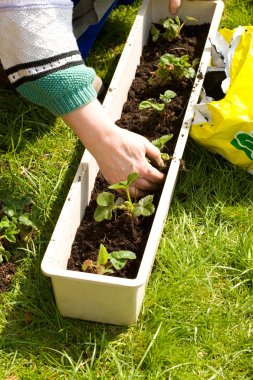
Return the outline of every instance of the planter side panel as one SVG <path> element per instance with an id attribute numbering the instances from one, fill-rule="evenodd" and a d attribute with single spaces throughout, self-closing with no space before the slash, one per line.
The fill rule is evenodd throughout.
<path id="1" fill-rule="evenodd" d="M 122 286 L 117 286 L 101 283 L 97 283 L 95 287 L 93 282 L 73 280 L 59 277 L 53 277 L 52 281 L 57 307 L 61 315 L 69 317 L 93 321 L 113 324 L 118 325 L 127 325 L 136 324 L 142 303 L 144 292 L 144 285 L 138 288 Z"/>
<path id="2" fill-rule="evenodd" d="M 208 35 L 202 55 L 196 77 L 194 81 L 193 88 L 188 104 L 173 156 L 163 189 L 152 227 L 146 247 L 140 269 L 138 274 L 138 278 L 142 278 L 143 282 L 147 272 L 146 267 L 152 267 L 163 229 L 164 224 L 167 216 L 172 199 L 184 151 L 187 141 L 191 124 L 194 114 L 194 106 L 198 101 L 204 78 L 204 76 L 211 59 L 211 46 L 209 38 L 211 34 L 217 32 L 223 9 L 223 1 L 192 1 L 184 0 L 177 15 L 184 20 L 189 16 L 193 16 L 197 19 L 199 24 L 209 23 L 210 27 Z M 167 11 L 168 4 L 162 0 L 152 0 L 152 22 L 156 22 L 163 18 Z"/>
<path id="3" fill-rule="evenodd" d="M 180 18 L 184 20 L 188 17 L 192 17 L 197 18 L 198 24 L 209 23 L 212 21 L 214 13 L 217 7 L 217 2 L 223 3 L 221 0 L 215 1 L 200 0 L 196 1 L 188 0 L 182 0 L 181 5 L 177 13 Z M 176 17 L 168 12 L 168 1 L 160 0 L 151 0 L 152 8 L 152 22 L 158 22 L 162 18 L 169 16 L 170 17 Z M 195 21 L 189 22 L 188 20 L 187 24 L 195 24 Z"/>
<path id="4" fill-rule="evenodd" d="M 152 10 L 151 3 L 149 0 L 144 2 L 134 22 L 115 72 L 110 84 L 108 91 L 103 103 L 103 107 L 110 116 L 113 121 L 120 119 L 124 103 L 126 102 L 129 89 L 135 76 L 137 66 L 140 62 L 140 58 L 142 53 L 143 47 L 147 42 L 148 39 L 152 16 Z"/>
<path id="5" fill-rule="evenodd" d="M 52 235 L 42 262 L 41 267 L 43 273 L 48 276 L 55 275 L 60 270 L 66 270 L 68 258 L 70 257 L 72 245 L 75 237 L 76 231 L 82 219 L 85 210 L 90 200 L 91 192 L 93 188 L 98 168 L 97 163 L 87 150 L 83 156 L 72 184 L 66 199 L 57 223 Z"/>

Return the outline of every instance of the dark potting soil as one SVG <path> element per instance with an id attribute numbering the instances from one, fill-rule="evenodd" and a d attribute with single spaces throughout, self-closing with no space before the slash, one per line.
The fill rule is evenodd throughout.
<path id="1" fill-rule="evenodd" d="M 176 81 L 159 85 L 149 84 L 150 73 L 156 70 L 160 57 L 167 52 L 179 56 L 188 54 L 191 62 L 201 57 L 210 25 L 204 24 L 183 27 L 181 38 L 170 43 L 161 38 L 155 42 L 150 41 L 144 48 L 140 63 L 137 69 L 136 74 L 128 94 L 128 99 L 123 108 L 121 119 L 116 122 L 118 126 L 140 134 L 146 137 L 151 141 L 165 134 L 173 134 L 173 138 L 166 145 L 167 153 L 172 155 L 175 147 L 193 85 L 193 80 L 184 78 L 181 82 Z M 96 206 L 96 199 L 98 194 L 103 191 L 108 191 L 108 185 L 99 172 L 96 179 L 90 202 L 86 209 L 85 214 L 76 234 L 67 268 L 76 271 L 80 271 L 84 260 L 90 259 L 96 261 L 100 244 L 103 243 L 109 252 L 116 250 L 129 250 L 136 253 L 137 259 L 128 261 L 127 265 L 121 271 L 117 271 L 113 276 L 132 278 L 136 277 L 155 214 L 150 217 L 139 217 L 132 227 L 129 216 L 122 214 L 109 221 L 95 222 L 93 216 Z M 154 110 L 139 110 L 139 103 L 150 98 L 159 99 L 159 95 L 164 93 L 168 89 L 173 90 L 178 95 L 167 104 L 164 112 L 160 113 Z M 158 205 L 160 193 L 154 195 L 154 205 Z"/>
<path id="2" fill-rule="evenodd" d="M 8 290 L 9 284 L 10 286 L 11 281 L 15 274 L 16 268 L 15 264 L 10 262 L 5 262 L 1 264 L 0 265 L 0 293 L 5 291 Z"/>

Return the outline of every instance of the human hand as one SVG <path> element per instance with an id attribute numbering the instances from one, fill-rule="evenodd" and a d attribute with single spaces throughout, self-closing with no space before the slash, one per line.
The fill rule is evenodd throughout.
<path id="1" fill-rule="evenodd" d="M 181 0 L 169 0 L 169 9 L 170 13 L 175 14 L 176 14 L 176 13 L 178 9 L 181 4 Z"/>
<path id="2" fill-rule="evenodd" d="M 78 136 L 84 145 L 95 158 L 104 177 L 110 184 L 116 183 L 127 178 L 130 173 L 137 172 L 139 176 L 130 189 L 131 196 L 139 197 L 151 192 L 156 191 L 164 180 L 164 175 L 159 170 L 152 166 L 152 162 L 158 166 L 163 166 L 163 161 L 159 149 L 154 146 L 151 142 L 142 136 L 120 128 L 112 122 L 100 104 L 96 99 L 82 107 L 62 117 Z"/>
<path id="3" fill-rule="evenodd" d="M 115 125 L 112 130 L 104 139 L 102 149 L 97 150 L 95 146 L 94 154 L 101 172 L 106 180 L 110 183 L 116 183 L 121 180 L 125 180 L 130 173 L 135 172 L 139 174 L 138 178 L 130 188 L 130 194 L 136 197 L 143 196 L 151 192 L 157 191 L 164 179 L 164 175 L 159 170 L 152 166 L 151 162 L 155 164 L 158 168 L 163 166 L 163 161 L 161 158 L 160 151 L 148 140 L 142 136 L 120 128 Z"/>

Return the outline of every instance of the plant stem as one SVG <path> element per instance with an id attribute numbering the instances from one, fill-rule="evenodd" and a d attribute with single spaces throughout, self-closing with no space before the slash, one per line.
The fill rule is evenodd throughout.
<path id="1" fill-rule="evenodd" d="M 129 188 L 126 188 L 126 192 L 128 201 L 132 204 L 130 205 L 133 205 L 129 190 Z"/>

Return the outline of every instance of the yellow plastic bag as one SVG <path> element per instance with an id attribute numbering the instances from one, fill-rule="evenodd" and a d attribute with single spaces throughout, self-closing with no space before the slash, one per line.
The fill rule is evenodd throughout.
<path id="1" fill-rule="evenodd" d="M 225 93 L 223 99 L 215 101 L 213 100 L 199 103 L 195 108 L 195 117 L 191 129 L 190 134 L 192 138 L 212 152 L 220 154 L 232 163 L 253 174 L 253 26 L 239 27 L 232 31 L 227 29 L 220 30 L 212 43 L 216 50 L 222 58 L 224 64 L 223 69 L 227 77 L 221 85 Z M 211 67 L 213 71 L 216 68 Z"/>

